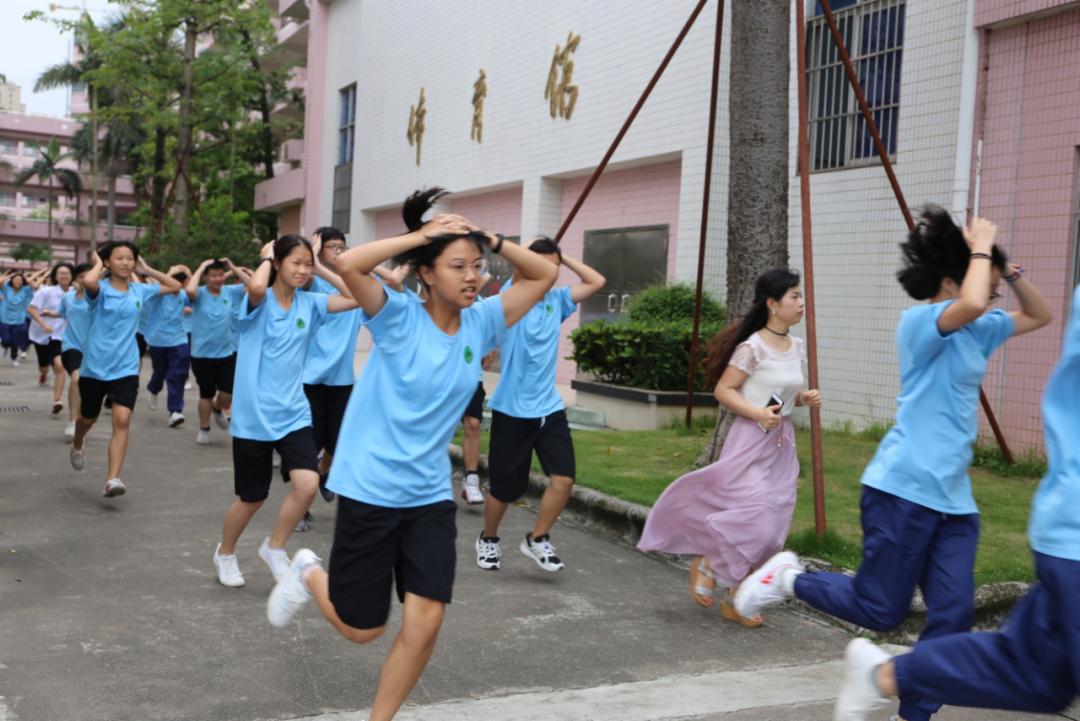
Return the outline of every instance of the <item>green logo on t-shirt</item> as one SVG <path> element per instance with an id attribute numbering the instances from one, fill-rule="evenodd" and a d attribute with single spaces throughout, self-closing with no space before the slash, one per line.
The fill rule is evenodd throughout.
<path id="1" fill-rule="evenodd" d="M 136 308 L 139 309 L 141 308 L 141 301 L 137 300 L 136 299 L 135 304 Z"/>
<path id="2" fill-rule="evenodd" d="M 297 326 L 300 330 L 301 329 L 305 328 L 305 324 L 303 319 L 298 317 L 297 322 Z"/>
<path id="3" fill-rule="evenodd" d="M 469 364 L 473 363 L 474 355 L 473 350 L 467 345 L 464 350 L 464 358 L 466 363 Z"/>
<path id="4" fill-rule="evenodd" d="M 545 304 L 545 312 L 549 315 L 553 314 L 554 310 L 553 306 L 549 303 Z"/>

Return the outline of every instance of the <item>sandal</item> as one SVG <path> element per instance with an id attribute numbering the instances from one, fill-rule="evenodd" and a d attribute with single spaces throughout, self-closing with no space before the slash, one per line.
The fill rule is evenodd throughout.
<path id="1" fill-rule="evenodd" d="M 704 557 L 699 556 L 694 558 L 690 565 L 690 588 L 691 596 L 698 605 L 707 608 L 711 608 L 714 602 L 713 595 L 717 584 L 710 570 L 704 563 Z"/>
<path id="2" fill-rule="evenodd" d="M 734 594 L 730 588 L 725 595 L 720 601 L 719 608 L 721 617 L 747 628 L 758 628 L 762 626 L 764 621 L 760 614 L 755 614 L 749 617 L 741 616 L 735 609 L 733 603 Z"/>

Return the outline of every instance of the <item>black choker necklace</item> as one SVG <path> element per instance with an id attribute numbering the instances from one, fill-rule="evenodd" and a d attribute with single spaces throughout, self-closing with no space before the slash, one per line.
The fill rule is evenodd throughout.
<path id="1" fill-rule="evenodd" d="M 783 332 L 778 332 L 770 328 L 767 325 L 763 327 L 770 332 L 778 336 L 785 337 L 789 336 L 789 331 Z"/>

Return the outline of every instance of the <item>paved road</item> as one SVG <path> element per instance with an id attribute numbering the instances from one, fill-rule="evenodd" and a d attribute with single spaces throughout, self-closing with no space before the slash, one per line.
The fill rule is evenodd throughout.
<path id="1" fill-rule="evenodd" d="M 123 475 L 129 494 L 113 501 L 101 498 L 107 425 L 91 434 L 85 473 L 70 470 L 62 420 L 48 416 L 49 392 L 36 387 L 33 363 L 13 370 L 4 362 L 0 375 L 0 721 L 150 721 L 180 719 L 248 721 L 313 717 L 330 721 L 361 721 L 371 700 L 389 637 L 363 648 L 343 641 L 309 608 L 286 630 L 273 630 L 263 615 L 272 577 L 255 553 L 283 493 L 279 483 L 240 545 L 239 557 L 249 585 L 228 590 L 215 583 L 210 559 L 232 491 L 229 440 L 215 427 L 212 447 L 196 446 L 194 422 L 169 430 L 164 410 L 153 413 L 141 404 L 134 417 L 133 446 Z M 515 546 L 530 524 L 531 512 L 520 508 L 508 515 L 503 571 L 482 572 L 472 564 L 472 541 L 482 522 L 477 510 L 461 508 L 458 581 L 439 646 L 402 719 L 510 721 L 549 719 L 606 721 L 828 719 L 846 635 L 834 628 L 783 609 L 770 613 L 765 629 L 740 629 L 693 605 L 685 594 L 686 574 L 630 549 L 564 525 L 553 537 L 569 566 L 563 574 L 545 574 L 518 553 Z M 325 557 L 331 535 L 332 507 L 316 500 L 314 529 L 291 540 L 292 551 L 306 544 Z M 940 714 L 942 721 L 1046 718 L 954 710 Z M 26 404 L 30 411 L 11 414 L 8 407 Z"/>

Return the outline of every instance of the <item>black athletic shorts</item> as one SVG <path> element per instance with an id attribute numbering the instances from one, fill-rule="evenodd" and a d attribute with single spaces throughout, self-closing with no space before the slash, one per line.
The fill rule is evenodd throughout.
<path id="1" fill-rule="evenodd" d="M 333 455 L 336 449 L 336 444 L 348 402 L 352 389 L 351 385 L 304 384 L 304 390 L 310 405 L 313 423 L 313 430 L 316 450 L 324 449 L 328 454 Z"/>
<path id="2" fill-rule="evenodd" d="M 329 597 L 342 621 L 355 628 L 371 629 L 383 626 L 389 615 L 392 589 L 396 586 L 397 596 L 402 603 L 406 592 L 444 603 L 451 603 L 456 561 L 456 504 L 450 500 L 413 508 L 389 508 L 367 504 L 338 495 L 337 516 L 329 565 Z"/>
<path id="3" fill-rule="evenodd" d="M 38 368 L 44 368 L 50 366 L 55 358 L 59 356 L 61 352 L 62 341 L 55 339 L 51 339 L 48 343 L 42 344 L 33 342 L 38 361 Z"/>
<path id="4" fill-rule="evenodd" d="M 199 399 L 213 399 L 217 392 L 232 394 L 233 388 L 236 359 L 237 355 L 233 354 L 222 358 L 204 358 L 190 357 L 191 365 L 199 390 Z"/>
<path id="5" fill-rule="evenodd" d="M 476 418 L 474 419 L 483 420 L 483 408 L 486 397 L 486 394 L 482 380 L 478 385 L 477 389 L 468 404 L 463 415 L 465 417 Z"/>
<path id="6" fill-rule="evenodd" d="M 148 345 L 143 334 L 137 332 L 135 335 L 136 340 L 140 359 L 146 355 L 148 349 Z"/>
<path id="7" fill-rule="evenodd" d="M 66 372 L 71 375 L 80 369 L 83 356 L 82 351 L 75 349 L 70 349 L 61 353 L 61 362 Z"/>
<path id="8" fill-rule="evenodd" d="M 292 470 L 306 470 L 317 472 L 316 451 L 311 427 L 303 427 L 276 441 L 263 441 L 233 437 L 234 487 L 235 494 L 244 502 L 256 502 L 265 500 L 268 496 L 273 474 L 273 462 L 272 453 L 276 449 L 281 457 L 281 476 L 287 481 Z"/>
<path id="9" fill-rule="evenodd" d="M 489 443 L 489 474 L 491 495 L 501 502 L 512 503 L 523 497 L 527 489 L 533 449 L 535 450 L 545 474 L 549 476 L 556 475 L 574 478 L 576 471 L 574 449 L 565 411 L 561 410 L 542 418 L 520 418 L 493 411 Z"/>
<path id="10" fill-rule="evenodd" d="M 106 381 L 81 375 L 79 379 L 79 390 L 81 402 L 80 414 L 83 419 L 96 419 L 100 413 L 103 400 L 108 397 L 114 406 L 119 405 L 133 410 L 137 398 L 139 382 L 138 376 L 134 375 Z"/>

